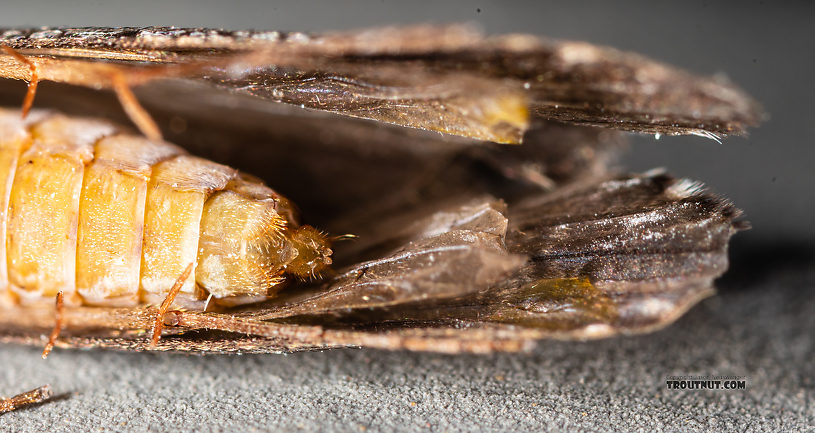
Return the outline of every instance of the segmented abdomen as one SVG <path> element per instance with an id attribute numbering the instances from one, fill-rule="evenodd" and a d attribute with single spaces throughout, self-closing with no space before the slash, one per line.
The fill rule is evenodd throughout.
<path id="1" fill-rule="evenodd" d="M 300 276 L 313 275 L 330 263 L 328 246 L 324 236 L 309 226 L 298 226 L 288 201 L 261 183 L 228 167 L 191 156 L 178 147 L 122 132 L 109 122 L 36 112 L 23 122 L 18 110 L 0 110 L 0 240 L 0 291 L 7 301 L 33 302 L 52 299 L 61 289 L 69 302 L 105 306 L 125 306 L 160 302 L 190 262 L 195 268 L 182 287 L 177 304 L 199 309 L 207 297 L 234 303 L 264 299 L 278 290 L 289 274 Z"/>

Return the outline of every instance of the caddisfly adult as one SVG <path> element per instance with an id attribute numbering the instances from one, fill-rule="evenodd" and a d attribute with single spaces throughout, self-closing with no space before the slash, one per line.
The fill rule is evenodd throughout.
<path id="1" fill-rule="evenodd" d="M 633 54 L 576 42 L 553 42 L 526 35 L 486 37 L 465 26 L 417 26 L 320 35 L 293 33 L 161 28 L 0 30 L 0 76 L 32 82 L 24 104 L 28 111 L 38 81 L 63 83 L 41 87 L 35 106 L 69 111 L 68 115 L 35 110 L 23 121 L 18 110 L 3 112 L 0 163 L 1 282 L 7 282 L 0 320 L 0 341 L 44 345 L 50 332 L 55 346 L 200 352 L 276 352 L 358 346 L 457 353 L 524 350 L 541 338 L 595 338 L 654 329 L 667 325 L 712 291 L 712 281 L 726 269 L 728 239 L 742 227 L 736 207 L 696 183 L 653 171 L 632 176 L 610 173 L 608 162 L 620 146 L 620 131 L 717 136 L 742 133 L 761 119 L 760 108 L 740 90 L 722 80 L 697 77 Z M 292 202 L 225 163 L 260 177 L 298 203 L 309 222 L 331 233 L 355 233 L 359 239 L 332 252 L 323 232 L 298 223 Z M 97 116 L 124 117 L 106 94 L 75 88 L 112 89 L 143 138 Z M 15 105 L 23 98 L 20 85 L 0 84 L 0 101 Z M 161 135 L 220 162 L 199 159 L 162 140 Z M 337 271 L 323 272 L 332 260 Z"/>

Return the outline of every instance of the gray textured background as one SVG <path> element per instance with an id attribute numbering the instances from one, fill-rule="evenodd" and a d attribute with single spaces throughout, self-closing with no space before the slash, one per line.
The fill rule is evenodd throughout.
<path id="1" fill-rule="evenodd" d="M 588 2 L 578 4 L 473 2 L 309 2 L 286 4 L 217 1 L 149 2 L 101 1 L 42 2 L 4 2 L 0 7 L 0 26 L 65 25 L 164 25 L 321 31 L 397 23 L 467 21 L 480 23 L 487 32 L 525 32 L 610 45 L 637 52 L 703 74 L 724 73 L 760 101 L 772 117 L 748 138 L 731 138 L 720 144 L 697 137 L 662 138 L 635 137 L 633 149 L 624 164 L 635 171 L 663 165 L 675 174 L 702 180 L 743 207 L 755 228 L 734 238 L 732 270 L 720 284 L 723 293 L 702 303 L 672 327 L 652 335 L 583 343 L 545 342 L 529 355 L 455 356 L 351 350 L 281 356 L 210 357 L 57 351 L 44 363 L 35 348 L 0 346 L 0 395 L 15 393 L 48 382 L 62 396 L 57 401 L 0 417 L 0 431 L 177 430 L 411 430 L 452 431 L 548 428 L 726 431 L 815 430 L 815 295 L 815 230 L 813 222 L 815 85 L 814 26 L 815 8 L 811 2 L 738 2 L 690 1 L 673 4 Z M 666 375 L 719 374 L 749 376 L 748 391 L 668 391 L 663 388 Z"/>

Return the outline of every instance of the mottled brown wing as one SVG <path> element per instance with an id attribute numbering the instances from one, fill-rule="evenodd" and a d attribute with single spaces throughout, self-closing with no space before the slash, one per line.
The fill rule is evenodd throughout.
<path id="1" fill-rule="evenodd" d="M 97 88 L 113 86 L 112 76 L 120 72 L 133 86 L 160 78 L 179 77 L 267 100 L 400 125 L 497 142 L 519 143 L 530 124 L 530 117 L 643 132 L 673 134 L 742 134 L 763 116 L 757 105 L 736 87 L 720 79 L 700 78 L 633 54 L 582 43 L 549 41 L 526 35 L 486 37 L 466 26 L 421 26 L 318 35 L 294 33 L 162 28 L 83 28 L 7 30 L 0 34 L 0 43 L 27 55 L 39 67 L 39 78 Z M 30 69 L 10 55 L 0 53 L 0 77 L 29 79 Z"/>
<path id="2" fill-rule="evenodd" d="M 437 212 L 396 237 L 407 241 L 385 257 L 354 266 L 316 294 L 252 316 L 256 319 L 281 319 L 287 316 L 346 315 L 352 318 L 337 321 L 349 325 L 410 322 L 414 325 L 481 327 L 498 323 L 536 329 L 539 336 L 590 338 L 655 329 L 670 323 L 695 303 L 712 293 L 712 281 L 727 269 L 727 242 L 744 223 L 733 222 L 741 213 L 727 201 L 705 192 L 700 184 L 656 173 L 567 187 L 562 190 L 530 197 L 510 207 L 504 219 L 495 203 L 477 200 L 455 209 Z M 467 256 L 458 252 L 455 258 L 444 258 L 447 249 L 464 245 L 449 240 L 499 234 L 506 240 L 503 254 L 469 243 Z M 435 264 L 427 258 L 428 254 L 438 258 Z"/>

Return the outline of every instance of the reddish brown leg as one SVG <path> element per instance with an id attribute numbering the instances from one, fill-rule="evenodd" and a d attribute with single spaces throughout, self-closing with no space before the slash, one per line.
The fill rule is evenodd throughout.
<path id="1" fill-rule="evenodd" d="M 22 111 L 22 119 L 26 118 L 33 104 L 39 79 L 38 80 L 37 66 L 20 53 L 10 47 L 2 46 L 3 50 L 16 59 L 30 68 L 31 74 L 28 84 L 26 95 L 23 102 Z"/>
<path id="2" fill-rule="evenodd" d="M 49 399 L 52 395 L 52 391 L 49 385 L 45 385 L 35 389 L 15 396 L 10 398 L 0 398 L 0 414 L 12 411 L 28 405 L 40 403 Z"/>
<path id="3" fill-rule="evenodd" d="M 62 291 L 57 292 L 56 301 L 55 325 L 49 337 L 49 339 L 42 353 L 42 358 L 45 360 L 52 350 L 63 326 L 64 296 Z"/>
<path id="4" fill-rule="evenodd" d="M 185 281 L 189 276 L 193 268 L 194 262 L 189 264 L 176 281 L 161 305 L 155 319 L 150 346 L 152 348 L 156 347 L 161 336 L 164 322 L 164 316 L 174 301 Z"/>
<path id="5" fill-rule="evenodd" d="M 149 114 L 140 104 L 128 84 L 125 75 L 120 72 L 114 72 L 111 77 L 113 89 L 117 96 L 119 101 L 127 115 L 145 136 L 152 140 L 158 141 L 162 140 L 162 135 L 160 130 L 155 122 Z"/>

